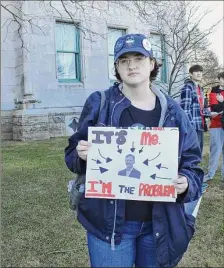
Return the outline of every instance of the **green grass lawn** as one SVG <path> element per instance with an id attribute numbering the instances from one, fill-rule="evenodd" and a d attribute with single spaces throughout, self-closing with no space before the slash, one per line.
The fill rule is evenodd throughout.
<path id="1" fill-rule="evenodd" d="M 78 267 L 89 266 L 86 246 L 85 233 L 82 227 L 76 222 L 69 208 L 67 193 L 67 181 L 73 178 L 73 174 L 67 169 L 64 163 L 64 149 L 67 144 L 67 138 L 58 138 L 45 141 L 39 141 L 22 143 L 18 142 L 4 142 L 2 146 L 3 169 L 2 188 L 1 194 L 2 198 L 1 223 L 2 221 L 2 267 Z M 188 250 L 178 267 L 224 267 L 223 256 L 224 229 L 223 220 L 223 192 L 219 188 L 220 171 L 218 171 L 216 176 L 208 191 L 204 195 L 198 216 L 196 234 L 191 243 Z M 208 146 L 206 146 L 203 166 L 207 165 L 208 157 Z M 205 142 L 208 143 L 208 136 Z"/>

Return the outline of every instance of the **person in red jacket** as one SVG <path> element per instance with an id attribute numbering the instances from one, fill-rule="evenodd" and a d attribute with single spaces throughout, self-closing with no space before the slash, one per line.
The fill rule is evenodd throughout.
<path id="1" fill-rule="evenodd" d="M 209 101 L 212 114 L 213 112 L 213 117 L 211 118 L 210 131 L 210 153 L 209 158 L 208 173 L 204 177 L 204 183 L 212 180 L 215 174 L 218 167 L 220 155 L 222 154 L 222 166 L 221 173 L 222 177 L 221 184 L 221 189 L 224 189 L 224 112 L 224 72 L 218 73 L 218 78 L 221 83 L 217 86 L 212 88 L 211 92 L 209 96 Z"/>

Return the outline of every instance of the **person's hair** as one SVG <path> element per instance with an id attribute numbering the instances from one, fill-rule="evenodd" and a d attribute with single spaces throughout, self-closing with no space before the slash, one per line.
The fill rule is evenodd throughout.
<path id="1" fill-rule="evenodd" d="M 218 77 L 219 81 L 221 77 L 222 78 L 224 79 L 224 72 L 220 72 L 217 77 Z"/>
<path id="2" fill-rule="evenodd" d="M 151 82 L 156 79 L 157 76 L 159 72 L 159 68 L 163 65 L 159 65 L 155 58 L 150 58 L 150 60 L 154 60 L 155 63 L 154 68 L 151 72 L 150 75 L 150 80 Z M 117 69 L 117 65 L 118 64 L 114 63 L 115 72 L 115 76 L 118 81 L 121 82 L 122 82 L 122 80 L 119 73 Z"/>
<path id="3" fill-rule="evenodd" d="M 189 68 L 189 73 L 193 74 L 193 72 L 199 72 L 199 71 L 203 72 L 203 67 L 200 65 L 197 64 L 192 66 Z"/>
<path id="4" fill-rule="evenodd" d="M 135 156 L 131 154 L 129 154 L 125 156 L 125 158 L 130 157 L 132 157 L 135 161 Z"/>

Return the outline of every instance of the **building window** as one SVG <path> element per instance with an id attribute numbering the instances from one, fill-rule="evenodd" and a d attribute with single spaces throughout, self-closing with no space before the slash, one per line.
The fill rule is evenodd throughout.
<path id="1" fill-rule="evenodd" d="M 166 83 L 167 81 L 167 66 L 165 54 L 165 47 L 164 36 L 158 34 L 152 33 L 150 35 L 150 40 L 152 45 L 153 53 L 154 56 L 158 62 L 158 63 L 162 65 L 162 67 L 161 67 L 158 75 L 156 80 L 160 82 Z"/>
<path id="2" fill-rule="evenodd" d="M 79 30 L 74 24 L 68 23 L 56 22 L 56 53 L 57 73 L 57 77 L 59 82 L 77 82 L 81 81 L 81 76 L 80 57 L 79 34 Z"/>
<path id="3" fill-rule="evenodd" d="M 114 67 L 114 47 L 116 40 L 120 37 L 125 35 L 126 34 L 126 30 L 125 29 L 113 28 L 108 28 L 108 54 L 109 52 L 108 59 L 109 77 L 110 81 L 112 82 L 116 81 L 116 77 L 114 75 L 115 72 Z"/>

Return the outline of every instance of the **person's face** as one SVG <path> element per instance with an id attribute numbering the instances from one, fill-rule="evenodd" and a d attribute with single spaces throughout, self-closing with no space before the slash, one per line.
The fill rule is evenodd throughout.
<path id="1" fill-rule="evenodd" d="M 154 69 L 154 61 L 150 59 L 150 58 L 138 53 L 126 53 L 119 58 L 116 65 L 117 65 L 117 70 L 120 75 L 122 81 L 127 84 L 132 86 L 140 84 L 146 81 L 149 81 L 151 71 Z"/>
<path id="2" fill-rule="evenodd" d="M 132 168 L 135 162 L 134 158 L 131 156 L 127 156 L 125 159 L 125 161 L 127 168 Z"/>
<path id="3" fill-rule="evenodd" d="M 192 79 L 193 80 L 197 82 L 200 82 L 202 79 L 202 75 L 203 75 L 202 71 L 198 71 L 194 72 L 191 74 L 190 75 Z"/>
<path id="4" fill-rule="evenodd" d="M 220 77 L 219 82 L 220 82 L 220 86 L 224 87 L 224 78 Z"/>

